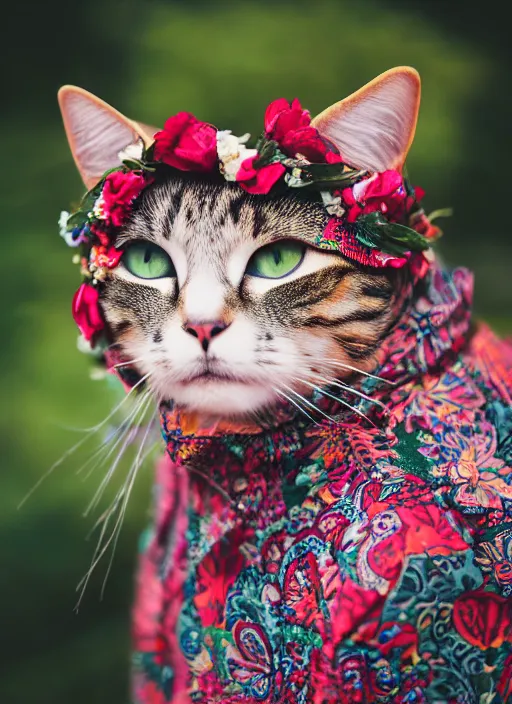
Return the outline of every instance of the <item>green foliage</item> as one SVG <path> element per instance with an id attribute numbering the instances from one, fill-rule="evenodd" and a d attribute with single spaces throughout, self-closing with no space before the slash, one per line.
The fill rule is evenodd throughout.
<path id="1" fill-rule="evenodd" d="M 428 248 L 431 243 L 422 235 L 411 228 L 397 223 L 388 222 L 380 212 L 373 212 L 359 218 L 354 227 L 354 233 L 358 241 L 367 247 L 379 249 L 385 252 L 399 256 L 408 251 L 420 252 Z"/>
<path id="2" fill-rule="evenodd" d="M 0 695 L 1 704 L 121 704 L 128 701 L 129 615 L 138 535 L 147 521 L 152 470 L 149 466 L 138 478 L 103 601 L 98 601 L 107 563 L 99 566 L 77 617 L 75 586 L 89 566 L 96 540 L 84 541 L 97 516 L 84 520 L 82 514 L 102 477 L 75 474 L 88 456 L 82 449 L 57 468 L 19 512 L 16 505 L 54 461 L 81 436 L 65 427 L 95 425 L 119 399 L 119 391 L 88 378 L 89 360 L 76 351 L 76 332 L 70 313 L 70 300 L 80 280 L 70 252 L 58 235 L 56 220 L 61 210 L 78 203 L 83 189 L 69 153 L 54 97 L 59 84 L 78 82 L 135 119 L 158 126 L 171 114 L 183 109 L 237 134 L 262 132 L 264 107 L 275 97 L 296 97 L 315 114 L 393 65 L 412 64 L 423 74 L 423 102 L 416 140 L 408 162 L 413 181 L 427 188 L 426 208 L 454 205 L 455 211 L 441 244 L 449 260 L 477 265 L 477 305 L 503 333 L 511 332 L 510 233 L 498 205 L 508 200 L 509 180 L 495 176 L 511 157 L 507 141 L 510 119 L 503 93 L 508 67 L 501 61 L 509 42 L 506 23 L 498 36 L 484 34 L 485 23 L 496 9 L 482 5 L 478 13 L 451 11 L 451 3 L 333 0 L 181 2 L 166 0 L 91 0 L 75 3 L 50 0 L 44 3 L 12 4 L 12 11 L 22 13 L 11 25 L 24 28 L 22 33 L 10 31 L 3 40 L 10 80 L 4 82 L 0 138 L 4 165 L 0 201 L 4 247 L 0 280 L 3 322 L 1 357 L 3 402 L 1 407 L 2 485 L 0 500 L 3 558 L 0 582 L 3 608 Z M 118 488 L 126 466 L 112 482 Z"/>
<path id="3" fill-rule="evenodd" d="M 334 164 L 330 165 L 322 164 L 310 164 L 301 168 L 305 175 L 300 177 L 304 179 L 306 188 L 310 186 L 316 190 L 324 188 L 327 190 L 339 190 L 350 187 L 363 178 L 366 172 L 348 168 L 341 164 Z"/>

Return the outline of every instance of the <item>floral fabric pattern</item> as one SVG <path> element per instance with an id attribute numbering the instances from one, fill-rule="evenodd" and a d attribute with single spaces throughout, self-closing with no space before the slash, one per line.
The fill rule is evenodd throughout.
<path id="1" fill-rule="evenodd" d="M 162 428 L 168 451 L 159 468 L 155 520 L 143 543 L 133 624 L 134 646 L 133 700 L 138 704 L 234 703 L 325 704 L 407 703 L 498 704 L 512 700 L 512 344 L 499 341 L 485 325 L 470 331 L 471 276 L 463 269 L 448 274 L 433 266 L 424 293 L 415 299 L 381 350 L 377 379 L 368 378 L 360 385 L 365 394 L 384 403 L 385 411 L 361 397 L 358 407 L 373 423 L 346 409 L 328 409 L 337 421 L 313 425 L 295 416 L 269 428 L 203 433 L 170 408 L 162 408 Z M 277 131 L 285 117 L 299 120 L 291 108 L 268 128 Z"/>

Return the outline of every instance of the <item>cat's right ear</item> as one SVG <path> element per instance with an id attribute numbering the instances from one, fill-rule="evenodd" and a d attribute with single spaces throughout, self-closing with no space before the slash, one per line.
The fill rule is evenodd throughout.
<path id="1" fill-rule="evenodd" d="M 348 164 L 361 169 L 380 172 L 390 169 L 402 170 L 409 149 L 413 141 L 419 110 L 421 88 L 420 77 L 416 70 L 410 67 L 405 66 L 391 69 L 382 74 L 352 95 L 336 103 L 313 119 L 311 125 L 335 145 Z"/>
<path id="2" fill-rule="evenodd" d="M 120 164 L 119 153 L 130 145 L 142 141 L 147 148 L 153 141 L 153 136 L 157 129 L 145 126 L 131 120 L 123 115 L 106 103 L 87 91 L 75 86 L 65 85 L 58 91 L 58 99 L 67 136 L 73 157 L 87 189 L 92 188 L 101 178 L 106 171 Z"/>

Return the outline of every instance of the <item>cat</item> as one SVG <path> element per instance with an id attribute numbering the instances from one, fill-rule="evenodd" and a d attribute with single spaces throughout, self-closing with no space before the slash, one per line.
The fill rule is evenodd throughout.
<path id="1" fill-rule="evenodd" d="M 112 244 L 122 257 L 98 279 L 99 302 L 106 327 L 111 367 L 129 388 L 148 386 L 159 408 L 166 453 L 158 466 L 154 521 L 143 542 L 133 619 L 133 703 L 144 704 L 199 702 L 317 704 L 360 702 L 512 702 L 512 346 L 471 320 L 472 275 L 464 269 L 446 270 L 428 251 L 419 274 L 412 265 L 376 266 L 318 243 L 331 218 L 322 200 L 295 194 L 257 194 L 205 172 L 174 169 L 153 175 Z M 348 165 L 372 172 L 401 171 L 415 132 L 421 87 L 415 70 L 397 67 L 322 113 L 310 125 L 326 140 L 334 143 Z M 72 152 L 88 189 L 141 145 L 151 147 L 157 131 L 125 117 L 87 92 L 67 85 L 58 95 Z"/>

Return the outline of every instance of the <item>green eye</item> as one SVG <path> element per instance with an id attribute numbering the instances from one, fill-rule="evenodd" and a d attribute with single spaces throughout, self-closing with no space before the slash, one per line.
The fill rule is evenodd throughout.
<path id="1" fill-rule="evenodd" d="M 299 266 L 303 259 L 305 251 L 305 246 L 297 242 L 289 240 L 283 240 L 268 245 L 255 252 L 249 262 L 246 270 L 246 274 L 259 277 L 276 279 L 281 278 L 291 273 Z"/>
<path id="2" fill-rule="evenodd" d="M 173 264 L 170 258 L 165 251 L 156 245 L 148 242 L 137 242 L 127 247 L 122 260 L 126 268 L 131 273 L 140 278 L 147 279 L 153 279 L 176 276 L 176 272 Z"/>

